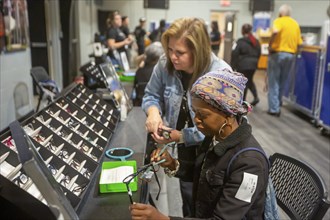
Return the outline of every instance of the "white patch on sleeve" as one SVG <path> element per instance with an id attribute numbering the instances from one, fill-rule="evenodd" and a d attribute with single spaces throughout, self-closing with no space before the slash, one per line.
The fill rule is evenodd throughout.
<path id="1" fill-rule="evenodd" d="M 237 199 L 250 203 L 251 201 L 251 199 L 256 189 L 257 185 L 258 176 L 256 175 L 244 172 L 244 174 L 242 182 L 235 196 Z"/>

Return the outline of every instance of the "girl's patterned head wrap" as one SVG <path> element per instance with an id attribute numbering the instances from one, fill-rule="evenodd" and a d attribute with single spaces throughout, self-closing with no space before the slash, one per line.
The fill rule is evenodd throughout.
<path id="1" fill-rule="evenodd" d="M 228 69 L 222 69 L 210 72 L 200 77 L 193 85 L 191 91 L 190 91 L 192 95 L 200 98 L 209 104 L 226 114 L 233 115 L 243 115 L 251 111 L 251 106 L 247 102 L 243 102 L 243 97 L 245 86 L 247 79 L 240 73 L 232 71 Z"/>

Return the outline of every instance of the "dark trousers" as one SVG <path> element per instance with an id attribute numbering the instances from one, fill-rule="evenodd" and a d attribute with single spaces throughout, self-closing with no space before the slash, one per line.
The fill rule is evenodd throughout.
<path id="1" fill-rule="evenodd" d="M 182 181 L 180 178 L 180 188 L 182 200 L 182 206 L 183 216 L 186 217 L 192 217 L 194 212 L 193 195 L 193 182 L 188 182 Z"/>
<path id="2" fill-rule="evenodd" d="M 243 100 L 246 100 L 246 97 L 248 89 L 250 90 L 255 100 L 256 99 L 258 98 L 257 90 L 255 84 L 253 80 L 253 75 L 254 77 L 255 70 L 241 70 L 243 71 L 239 71 L 244 74 L 244 75 L 248 80 L 246 84 L 246 89 L 245 87 L 244 93 Z"/>
<path id="3" fill-rule="evenodd" d="M 188 178 L 180 178 L 180 188 L 182 200 L 182 208 L 183 216 L 186 217 L 192 217 L 194 214 L 193 192 L 193 180 Z M 196 150 L 198 146 L 198 145 L 186 147 L 184 144 L 179 144 L 178 147 L 178 158 L 186 162 L 194 164 L 196 156 Z"/>

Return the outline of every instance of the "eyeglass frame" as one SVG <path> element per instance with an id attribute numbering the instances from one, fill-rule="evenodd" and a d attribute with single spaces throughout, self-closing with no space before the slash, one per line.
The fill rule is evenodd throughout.
<path id="1" fill-rule="evenodd" d="M 75 186 L 72 190 L 73 194 L 75 192 L 79 192 L 79 195 L 78 196 L 85 190 L 88 184 L 89 183 L 85 183 L 80 185 Z"/>
<path id="2" fill-rule="evenodd" d="M 63 160 L 64 159 L 68 159 L 69 157 L 69 152 L 65 149 L 61 149 L 63 150 L 60 150 L 59 154 L 57 156 Z M 67 152 L 66 156 L 65 154 L 64 156 L 64 152 Z"/>
<path id="3" fill-rule="evenodd" d="M 150 170 L 154 172 L 155 177 L 157 184 L 159 188 L 159 190 L 156 197 L 156 200 L 158 200 L 161 190 L 160 182 L 159 181 L 158 177 L 156 173 L 157 172 L 154 167 L 155 164 L 158 164 L 156 163 L 152 163 L 148 164 L 139 169 L 137 172 L 131 174 L 124 178 L 122 182 L 126 185 L 127 191 L 129 198 L 131 204 L 135 203 L 133 202 L 132 191 L 129 185 L 132 180 L 136 177 L 142 173 L 147 171 L 147 170 L 151 171 Z M 141 179 L 144 180 L 146 179 Z M 163 160 L 162 162 L 164 162 Z M 160 161 L 159 163 L 161 163 Z"/>
<path id="4" fill-rule="evenodd" d="M 16 183 L 17 182 L 16 186 L 17 184 L 19 187 L 25 186 L 29 180 L 29 177 L 23 172 L 21 172 L 17 177 L 12 180 L 12 182 Z M 22 177 L 25 177 L 26 179 L 26 181 L 22 181 Z M 22 183 L 22 186 L 21 185 Z"/>
<path id="5" fill-rule="evenodd" d="M 53 143 L 53 137 L 46 145 L 45 147 L 49 150 L 53 152 L 57 149 L 57 145 L 56 147 Z"/>
<path id="6" fill-rule="evenodd" d="M 63 175 L 65 176 L 60 180 L 60 184 L 61 184 L 65 187 L 67 188 L 68 185 L 71 181 L 71 177 L 67 175 Z"/>

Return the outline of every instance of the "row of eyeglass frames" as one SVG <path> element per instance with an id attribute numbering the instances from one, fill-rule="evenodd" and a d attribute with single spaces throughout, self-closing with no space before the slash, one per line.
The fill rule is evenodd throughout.
<path id="1" fill-rule="evenodd" d="M 2 175 L 15 184 L 45 204 L 47 204 L 46 200 L 45 200 L 36 186 L 33 182 L 31 178 L 26 174 L 22 168 L 22 164 L 19 163 L 18 165 L 14 166 L 7 162 L 6 160 L 9 156 L 11 152 L 9 151 L 0 156 L 0 160 L 1 174 Z M 66 174 L 66 165 L 63 165 L 58 169 L 52 164 L 53 156 L 51 156 L 46 160 L 44 161 L 46 166 L 47 166 L 56 181 L 59 183 L 69 191 L 71 191 L 75 196 L 79 197 L 86 188 L 89 181 L 83 181 L 82 183 L 78 183 L 77 180 L 79 176 L 77 175 L 73 175 Z M 89 179 L 91 178 L 92 172 L 86 168 L 82 168 L 81 172 L 83 176 Z M 6 145 L 11 141 L 11 144 L 15 144 L 11 136 L 10 136 L 2 142 Z M 73 158 L 71 164 L 76 164 L 73 166 L 77 166 L 76 162 Z M 39 152 L 40 147 L 36 148 Z M 65 196 L 68 193 L 64 191 Z"/>
<path id="2" fill-rule="evenodd" d="M 54 117 L 59 114 L 52 115 L 50 110 L 46 111 L 49 115 L 47 120 L 44 119 L 44 115 L 41 114 L 35 118 L 44 125 L 52 130 L 53 132 L 92 159 L 97 162 L 98 158 L 91 150 L 98 151 L 98 155 L 100 158 L 103 148 L 94 143 L 94 148 L 86 144 L 86 140 L 90 143 L 94 142 L 87 138 L 88 131 L 84 134 L 82 134 L 76 129 L 79 128 L 79 124 L 74 128 L 72 119 L 64 121 L 63 119 Z M 42 125 L 38 126 L 37 122 L 33 119 L 32 123 L 29 123 L 23 127 L 26 133 L 42 146 L 44 147 L 73 168 L 85 177 L 90 179 L 92 173 L 85 165 L 88 160 L 79 160 L 75 158 L 76 152 L 70 152 L 63 142 L 55 141 L 54 140 L 53 134 L 49 135 L 48 136 L 42 133 Z M 50 156 L 45 162 L 48 166 L 57 181 L 62 185 L 72 191 L 75 195 L 79 196 L 86 186 L 77 185 L 74 180 L 79 176 L 71 177 L 62 173 L 66 166 L 63 166 L 57 170 L 54 165 L 48 164 L 54 156 Z M 10 169 L 6 169 L 7 173 L 6 177 L 14 182 L 22 188 L 28 191 L 30 187 L 35 188 L 24 173 L 20 171 L 21 165 Z M 82 137 L 86 139 L 85 141 L 81 140 L 76 144 L 71 138 L 73 133 L 68 134 L 64 129 L 64 125 L 77 133 Z M 13 137 L 9 136 L 1 142 L 9 148 L 17 153 L 17 149 Z M 52 121 L 56 119 L 63 124 L 56 128 L 52 126 Z M 9 153 L 2 156 L 2 160 L 4 162 Z M 37 147 L 38 152 L 41 147 Z M 58 146 L 54 143 L 58 142 Z M 96 170 L 96 164 L 94 168 Z"/>
<path id="3" fill-rule="evenodd" d="M 83 93 L 78 89 L 74 89 L 65 97 L 73 103 L 77 105 L 82 109 L 101 123 L 106 127 L 113 131 L 115 127 L 119 117 L 114 114 L 114 109 L 110 108 L 109 105 L 107 105 L 98 97 L 94 94 L 87 94 Z M 86 89 L 82 90 L 87 93 Z"/>
<path id="4" fill-rule="evenodd" d="M 104 149 L 100 146 L 106 146 L 107 142 L 111 137 L 119 117 L 112 113 L 114 112 L 111 107 L 97 96 L 85 88 L 80 86 L 75 89 L 75 93 L 80 92 L 85 94 L 81 96 L 78 93 L 78 97 L 72 100 L 67 96 L 68 101 L 74 103 L 80 107 L 75 110 L 71 111 L 70 107 L 65 99 L 61 99 L 55 103 L 58 108 L 53 109 L 49 108 L 33 118 L 38 120 L 33 120 L 23 127 L 26 133 L 35 141 L 40 144 L 35 148 L 40 152 L 41 146 L 51 152 L 50 156 L 44 161 L 56 181 L 77 197 L 81 196 L 86 188 L 93 173 L 97 167 L 97 161 L 101 156 Z M 6 161 L 14 151 L 17 159 L 17 150 L 14 139 L 10 135 L 0 142 L 10 149 L 0 156 L 0 166 L 2 175 L 41 201 L 46 204 L 45 200 L 31 179 L 26 174 L 22 168 L 22 165 L 18 162 L 11 163 Z M 97 125 L 88 117 L 78 118 L 77 109 L 85 111 L 89 116 L 93 116 L 101 124 Z M 76 156 L 76 152 L 69 149 L 65 141 L 89 157 L 84 158 Z M 41 132 L 44 126 L 52 130 L 53 134 L 50 132 Z M 68 172 L 68 165 L 79 173 Z M 68 113 L 71 117 L 62 117 L 60 113 Z M 63 163 L 57 163 L 56 158 L 62 159 Z M 100 115 L 108 121 L 101 120 Z M 73 135 L 80 136 L 74 140 Z M 60 136 L 63 140 L 59 141 Z M 67 194 L 65 189 L 63 193 Z M 81 101 L 84 100 L 83 106 Z"/>

